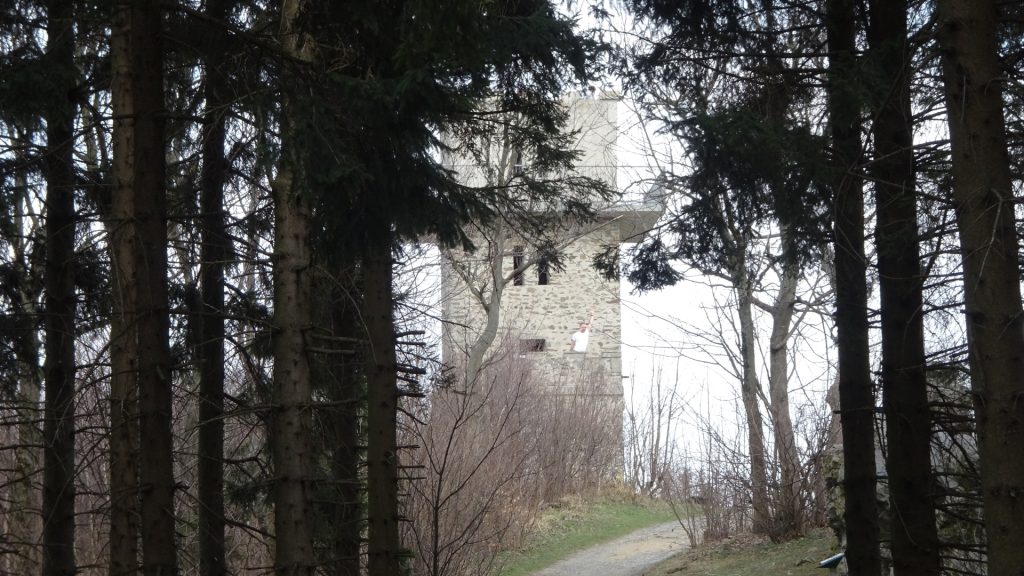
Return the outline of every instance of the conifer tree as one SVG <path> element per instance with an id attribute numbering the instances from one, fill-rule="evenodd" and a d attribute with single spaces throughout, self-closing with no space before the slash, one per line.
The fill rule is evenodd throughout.
<path id="1" fill-rule="evenodd" d="M 879 277 L 882 353 L 882 399 L 885 412 L 886 462 L 889 489 L 891 549 L 895 575 L 940 573 L 939 541 L 936 524 L 931 467 L 931 424 L 926 376 L 923 318 L 923 275 L 920 267 L 917 200 L 910 87 L 912 53 L 907 41 L 907 2 L 888 0 L 870 2 L 870 25 L 868 29 L 871 97 L 873 153 L 870 169 L 876 193 L 876 242 Z"/>
<path id="2" fill-rule="evenodd" d="M 663 131 L 685 145 L 690 163 L 684 174 L 661 174 L 658 181 L 680 198 L 678 211 L 665 226 L 666 234 L 652 233 L 652 240 L 640 244 L 625 267 L 638 289 L 647 290 L 675 284 L 680 274 L 669 265 L 676 260 L 704 274 L 726 279 L 735 296 L 739 335 L 737 373 L 746 420 L 754 530 L 782 539 L 801 534 L 800 463 L 789 409 L 786 355 L 792 326 L 796 284 L 801 268 L 819 256 L 826 214 L 821 185 L 821 144 L 798 110 L 813 103 L 813 88 L 803 80 L 811 73 L 798 61 L 783 54 L 811 54 L 812 32 L 817 24 L 800 11 L 777 3 L 684 2 L 676 5 L 635 0 L 632 10 L 650 20 L 659 37 L 650 47 L 641 43 L 626 74 L 647 120 L 663 124 Z M 765 431 L 754 316 L 758 308 L 771 314 L 773 325 L 768 362 L 769 412 L 780 481 L 778 490 L 769 490 L 770 460 Z M 760 302 L 756 295 L 758 273 L 752 272 L 767 229 L 778 226 L 779 235 L 770 260 L 776 264 L 779 290 L 772 304 Z"/>
<path id="3" fill-rule="evenodd" d="M 825 19 L 828 37 L 828 111 L 834 179 L 832 183 L 835 207 L 833 237 L 835 249 L 836 291 L 835 317 L 838 345 L 838 369 L 841 425 L 843 439 L 844 497 L 845 503 L 844 520 L 847 538 L 846 558 L 851 573 L 868 576 L 881 574 L 879 543 L 880 528 L 876 498 L 876 479 L 874 429 L 874 401 L 869 359 L 863 182 L 857 170 L 862 155 L 860 101 L 855 91 L 857 61 L 855 3 L 851 0 L 827 0 Z"/>
<path id="4" fill-rule="evenodd" d="M 197 358 L 200 372 L 199 411 L 198 481 L 197 492 L 199 503 L 199 576 L 219 576 L 227 573 L 225 543 L 224 468 L 225 320 L 225 269 L 230 250 L 224 205 L 224 188 L 227 184 L 229 167 L 224 151 L 229 102 L 227 91 L 228 61 L 223 30 L 227 23 L 233 3 L 226 0 L 212 0 L 206 4 L 206 15 L 214 24 L 205 28 L 215 40 L 207 43 L 203 62 L 205 75 L 203 87 L 205 106 L 202 140 L 202 164 L 200 176 L 200 223 L 202 242 L 200 260 L 201 309 L 198 314 L 199 329 Z"/>
<path id="5" fill-rule="evenodd" d="M 549 3 L 500 3 L 483 12 L 475 2 L 456 2 L 437 7 L 414 3 L 376 4 L 368 11 L 340 4 L 312 2 L 300 16 L 301 30 L 316 39 L 319 52 L 297 81 L 310 81 L 314 89 L 295 91 L 297 113 L 288 117 L 294 129 L 307 137 L 295 143 L 296 170 L 314 203 L 311 213 L 314 245 L 346 246 L 361 257 L 360 272 L 364 282 L 363 310 L 371 352 L 363 360 L 367 385 L 367 444 L 369 549 L 371 574 L 394 574 L 401 557 L 398 539 L 398 448 L 394 444 L 399 395 L 394 357 L 393 298 L 389 281 L 395 244 L 431 235 L 446 246 L 465 241 L 464 223 L 494 219 L 500 206 L 510 205 L 509 195 L 484 195 L 458 184 L 429 152 L 443 145 L 437 133 L 454 125 L 465 129 L 489 117 L 478 109 L 485 99 L 496 98 L 503 109 L 528 113 L 536 134 L 557 135 L 565 116 L 558 103 L 564 79 L 580 72 L 587 55 L 584 42 L 573 34 L 570 21 L 557 16 Z M 535 196 L 554 199 L 561 191 L 543 186 Z M 347 227 L 338 224 L 355 219 L 361 225 Z M 571 210 L 583 210 L 578 203 L 566 202 Z"/>
<path id="6" fill-rule="evenodd" d="M 48 61 L 55 84 L 51 107 L 47 112 L 47 146 L 46 169 L 47 190 L 46 225 L 46 363 L 44 368 L 46 395 L 44 431 L 43 546 L 43 576 L 71 576 L 76 573 L 75 550 L 75 384 L 76 367 L 75 348 L 76 328 L 74 263 L 76 222 L 74 202 L 76 183 L 73 159 L 76 73 L 74 59 L 75 40 L 73 3 L 65 0 L 50 0 L 48 7 Z"/>
<path id="7" fill-rule="evenodd" d="M 138 463 L 137 486 L 112 484 L 112 490 L 126 488 L 130 493 L 113 492 L 112 499 L 139 498 L 138 538 L 142 546 L 142 571 L 152 574 L 176 574 L 177 553 L 174 523 L 171 412 L 172 408 L 171 369 L 168 339 L 169 315 L 167 300 L 167 229 L 165 200 L 163 55 L 161 41 L 161 6 L 149 0 L 137 0 L 117 7 L 111 39 L 112 99 L 114 117 L 113 216 L 117 230 L 111 237 L 121 295 L 127 298 L 120 303 L 122 348 L 112 349 L 112 365 L 118 378 L 123 378 L 125 406 L 137 406 L 138 438 L 130 422 L 137 416 L 129 411 L 125 416 L 131 436 L 125 439 L 127 445 L 111 449 L 137 453 L 137 461 L 129 455 L 110 468 L 114 477 L 134 478 L 134 462 Z M 135 571 L 135 561 L 130 556 L 136 535 L 129 519 L 112 536 L 122 541 L 112 548 L 111 570 Z M 146 450 L 136 449 L 144 441 Z"/>
<path id="8" fill-rule="evenodd" d="M 310 495 L 312 475 L 311 428 L 312 387 L 308 341 L 312 320 L 312 266 L 310 250 L 310 197 L 303 189 L 305 173 L 297 161 L 299 130 L 296 120 L 298 108 L 293 89 L 282 85 L 281 144 L 279 163 L 272 185 L 275 221 L 274 234 L 274 298 L 273 337 L 274 357 L 271 429 L 271 442 L 275 479 L 273 487 L 275 517 L 275 572 L 283 575 L 310 576 L 315 572 L 316 562 L 313 547 L 313 531 Z M 285 66 L 310 62 L 313 57 L 313 38 L 306 33 L 301 24 L 309 3 L 302 0 L 287 0 L 282 4 L 279 38 Z"/>
<path id="9" fill-rule="evenodd" d="M 968 335 L 969 360 L 977 430 L 986 534 L 988 539 L 988 573 L 996 576 L 1019 574 L 1024 562 L 1024 532 L 1018 520 L 1024 512 L 1024 459 L 1012 456 L 1020 453 L 1020 423 L 1024 421 L 1024 326 L 1020 285 L 1019 244 L 1014 220 L 1013 193 L 1003 111 L 1002 80 L 996 37 L 996 4 L 990 0 L 942 1 L 937 2 L 938 37 L 941 50 L 952 159 L 953 190 L 963 266 L 965 312 Z"/>

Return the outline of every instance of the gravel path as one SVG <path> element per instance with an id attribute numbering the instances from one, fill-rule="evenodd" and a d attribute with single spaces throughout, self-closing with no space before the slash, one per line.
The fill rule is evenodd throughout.
<path id="1" fill-rule="evenodd" d="M 687 548 L 688 539 L 677 521 L 643 529 L 632 533 L 619 539 L 581 551 L 549 567 L 534 573 L 533 576 L 583 576 L 587 575 L 612 576 L 642 576 L 647 568 Z"/>

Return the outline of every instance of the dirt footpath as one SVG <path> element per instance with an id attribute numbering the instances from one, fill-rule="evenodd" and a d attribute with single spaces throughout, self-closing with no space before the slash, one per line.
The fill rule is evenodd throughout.
<path id="1" fill-rule="evenodd" d="M 683 550 L 688 546 L 688 539 L 677 521 L 643 529 L 616 540 L 581 551 L 545 569 L 534 573 L 533 576 L 583 576 L 587 575 L 612 576 L 642 576 L 646 570 L 658 562 Z"/>

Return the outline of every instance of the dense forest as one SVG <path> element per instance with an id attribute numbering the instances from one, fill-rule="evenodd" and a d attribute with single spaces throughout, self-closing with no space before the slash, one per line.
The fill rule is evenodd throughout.
<path id="1" fill-rule="evenodd" d="M 0 574 L 326 574 L 347 576 L 494 574 L 546 503 L 615 484 L 637 494 L 701 506 L 704 539 L 744 528 L 782 542 L 826 522 L 836 531 L 851 574 L 1020 574 L 1024 563 L 1024 400 L 1024 341 L 1017 197 L 1024 177 L 1024 4 L 997 0 L 638 0 L 555 3 L 544 0 L 306 0 L 108 1 L 3 0 L 0 30 Z M 653 392 L 648 421 L 631 411 L 620 430 L 585 393 L 550 399 L 523 356 L 491 333 L 463 358 L 443 358 L 422 330 L 439 312 L 418 305 L 420 255 L 432 247 L 495 262 L 493 283 L 479 291 L 485 309 L 529 266 L 559 264 L 559 248 L 545 233 L 554 222 L 587 223 L 617 192 L 577 169 L 566 99 L 597 85 L 614 86 L 643 123 L 653 170 L 643 185 L 664 195 L 665 217 L 630 247 L 611 246 L 592 257 L 595 268 L 644 292 L 672 286 L 694 271 L 727 288 L 732 366 L 744 428 L 730 465 L 675 461 L 663 447 L 660 396 Z M 789 406 L 800 321 L 814 312 L 826 319 L 833 349 L 832 424 L 808 439 Z M 491 177 L 471 184 L 443 159 L 474 157 Z M 509 236 L 531 239 L 527 252 L 512 253 Z"/>

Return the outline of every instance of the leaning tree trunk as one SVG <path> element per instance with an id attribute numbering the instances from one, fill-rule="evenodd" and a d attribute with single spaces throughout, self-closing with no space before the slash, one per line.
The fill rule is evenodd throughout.
<path id="1" fill-rule="evenodd" d="M 399 574 L 400 558 L 398 520 L 398 465 L 396 420 L 398 398 L 393 310 L 391 241 L 390 224 L 386 219 L 381 218 L 369 223 L 368 239 L 363 263 L 364 285 L 364 306 L 363 317 L 367 331 L 368 349 L 366 353 L 367 401 L 367 460 L 368 576 L 388 576 Z"/>
<path id="2" fill-rule="evenodd" d="M 785 540 L 802 535 L 801 469 L 789 407 L 789 346 L 799 272 L 799 262 L 791 226 L 785 213 L 779 214 L 781 267 L 778 291 L 773 305 L 768 309 L 772 322 L 768 353 L 769 373 L 769 412 L 772 423 L 775 453 L 778 463 L 780 485 L 774 494 L 775 507 L 771 523 L 770 536 L 776 540 Z M 767 122 L 780 126 L 786 123 L 787 110 L 791 105 L 792 99 L 788 82 L 784 81 L 785 75 L 789 73 L 782 58 L 772 51 L 767 65 L 773 79 L 765 88 L 767 98 L 765 114 Z M 784 173 L 775 172 L 770 184 L 771 194 L 782 197 L 787 193 Z M 770 29 L 775 29 L 775 23 L 771 21 Z M 769 9 L 768 18 L 774 20 Z M 775 159 L 781 165 L 781 159 Z"/>
<path id="3" fill-rule="evenodd" d="M 769 343 L 769 382 L 770 412 L 774 434 L 775 452 L 779 462 L 780 484 L 776 498 L 777 503 L 772 528 L 773 536 L 778 539 L 791 539 L 803 533 L 803 519 L 801 467 L 797 449 L 789 402 L 789 343 L 793 320 L 799 269 L 790 231 L 783 225 L 782 236 L 782 248 L 783 260 L 778 293 L 770 312 L 772 319 L 772 327 Z"/>
<path id="4" fill-rule="evenodd" d="M 738 311 L 740 322 L 740 337 L 742 370 L 741 385 L 741 395 L 746 417 L 748 445 L 750 461 L 750 478 L 752 494 L 753 522 L 753 530 L 757 533 L 768 534 L 771 529 L 771 514 L 768 494 L 767 457 L 765 449 L 764 426 L 759 404 L 759 383 L 756 372 L 756 341 L 753 314 L 753 297 L 745 269 L 745 264 L 741 258 L 740 263 L 733 272 L 733 285 L 738 298 Z M 738 252 L 744 248 L 738 248 Z"/>
<path id="5" fill-rule="evenodd" d="M 501 315 L 501 306 L 505 284 L 502 268 L 505 242 L 505 228 L 499 221 L 492 230 L 494 240 L 488 244 L 487 266 L 490 279 L 491 291 L 489 295 L 481 288 L 477 298 L 485 313 L 485 323 L 483 329 L 471 345 L 466 360 L 465 380 L 463 384 L 466 390 L 472 390 L 476 385 L 487 354 L 497 337 Z M 466 282 L 473 282 L 472 277 L 467 277 Z M 475 291 L 476 287 L 469 287 Z"/>
<path id="6" fill-rule="evenodd" d="M 907 43 L 907 4 L 905 0 L 872 0 L 871 5 L 871 24 L 868 36 L 873 66 L 879 80 L 875 93 L 873 118 L 874 154 L 871 171 L 876 189 L 876 239 L 881 303 L 882 379 L 883 404 L 886 418 L 887 462 L 891 525 L 890 529 L 893 566 L 896 576 L 937 575 L 940 571 L 939 543 L 933 497 L 930 436 L 931 428 L 927 390 L 923 325 L 923 279 L 920 268 L 910 94 L 910 53 Z"/>
<path id="7" fill-rule="evenodd" d="M 1024 565 L 1024 531 L 1019 520 L 1024 514 L 1024 458 L 1020 458 L 1024 416 L 1024 314 L 1022 310 L 1017 238 L 1014 219 L 1015 200 L 1013 195 L 1002 106 L 1002 72 L 997 58 L 996 11 L 993 0 L 939 0 L 937 5 L 953 166 L 953 190 L 963 263 L 965 311 L 968 333 L 969 360 L 977 426 L 985 525 L 988 541 L 988 573 L 994 576 L 1019 575 Z"/>
<path id="8" fill-rule="evenodd" d="M 74 402 L 75 380 L 75 290 L 74 274 L 75 228 L 74 200 L 75 180 L 73 155 L 75 104 L 73 99 L 74 79 L 74 47 L 73 6 L 71 0 L 52 0 L 48 7 L 48 52 L 57 82 L 61 82 L 57 100 L 47 115 L 47 157 L 46 268 L 45 291 L 46 313 L 46 362 L 44 370 L 46 396 L 44 428 L 43 531 L 43 576 L 72 576 L 76 570 L 75 550 L 75 415 Z"/>
<path id="9" fill-rule="evenodd" d="M 869 356 L 864 215 L 862 181 L 855 171 L 861 159 L 860 109 L 856 91 L 856 42 L 854 0 L 828 0 L 826 18 L 829 45 L 828 106 L 834 168 L 834 241 L 836 281 L 836 305 L 835 320 L 837 329 L 840 412 L 843 441 L 845 508 L 844 521 L 847 536 L 846 557 L 851 574 L 863 576 L 879 575 L 881 571 L 879 544 L 880 531 L 876 495 L 876 471 L 874 455 L 874 403 Z"/>

